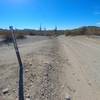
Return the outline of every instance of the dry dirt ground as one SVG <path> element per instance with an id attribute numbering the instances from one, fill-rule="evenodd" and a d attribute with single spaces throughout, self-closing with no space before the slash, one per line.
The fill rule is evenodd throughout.
<path id="1" fill-rule="evenodd" d="M 100 37 L 96 37 L 92 36 L 93 37 L 82 36 L 78 36 L 70 37 L 72 36 L 64 37 L 66 36 L 52 37 L 44 37 L 37 36 L 33 37 L 29 37 L 25 40 L 19 41 L 18 40 L 19 48 L 24 66 L 24 86 L 25 98 L 31 98 L 29 99 L 24 99 L 27 100 L 66 100 L 66 96 L 70 96 L 71 100 L 100 100 Z M 10 46 L 4 45 L 0 46 L 0 100 L 17 100 L 18 96 L 18 68 L 19 68 L 14 49 L 13 48 L 12 44 L 8 45 Z M 3 94 L 3 89 L 8 89 L 7 93 Z"/>

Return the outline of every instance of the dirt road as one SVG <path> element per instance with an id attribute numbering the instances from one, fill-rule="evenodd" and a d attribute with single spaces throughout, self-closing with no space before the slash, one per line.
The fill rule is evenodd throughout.
<path id="1" fill-rule="evenodd" d="M 83 36 L 70 37 L 61 36 L 57 37 L 34 37 L 33 41 L 31 37 L 31 39 L 24 40 L 24 42 L 19 41 L 19 47 L 22 58 L 24 65 L 24 78 L 25 98 L 31 98 L 31 100 L 66 100 L 66 96 L 70 96 L 71 100 L 100 100 L 100 66 L 100 44 L 99 46 L 100 42 L 99 36 L 98 38 Z M 0 47 L 0 100 L 15 100 L 18 96 L 18 65 L 14 50 L 12 45 L 8 46 L 4 46 Z M 2 90 L 6 88 L 8 88 L 8 93 L 3 95 Z"/>

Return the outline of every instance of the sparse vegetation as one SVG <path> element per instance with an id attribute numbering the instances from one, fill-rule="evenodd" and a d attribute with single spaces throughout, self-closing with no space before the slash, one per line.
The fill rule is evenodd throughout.
<path id="1" fill-rule="evenodd" d="M 35 36 L 33 35 L 46 36 L 57 36 L 65 34 L 67 36 L 72 35 L 70 36 L 83 35 L 100 35 L 100 27 L 92 26 L 86 26 L 88 27 L 83 27 L 71 30 L 64 30 L 66 31 L 62 30 L 57 30 L 57 26 L 54 30 L 41 30 L 42 31 L 39 30 L 25 29 L 22 30 L 16 29 L 14 31 L 16 35 L 16 38 L 19 39 L 23 39 L 27 36 L 25 35 Z M 10 31 L 6 29 L 0 29 L 0 36 L 2 36 L 5 42 L 12 42 L 12 39 Z M 41 29 L 41 27 L 39 28 Z"/>
<path id="2" fill-rule="evenodd" d="M 7 43 L 12 42 L 12 38 L 11 34 L 4 34 L 2 37 L 4 42 Z M 16 34 L 16 38 L 19 39 L 25 39 L 26 38 L 25 35 L 21 34 Z"/>
<path id="3" fill-rule="evenodd" d="M 74 36 L 79 35 L 100 35 L 100 27 L 92 26 L 86 26 L 88 27 L 83 27 L 71 30 L 66 30 L 65 33 L 66 36 L 70 35 Z"/>

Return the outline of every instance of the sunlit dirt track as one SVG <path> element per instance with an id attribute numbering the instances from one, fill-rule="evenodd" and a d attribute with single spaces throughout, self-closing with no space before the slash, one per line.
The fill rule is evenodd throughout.
<path id="1" fill-rule="evenodd" d="M 25 98 L 29 98 L 32 100 L 66 100 L 66 96 L 70 96 L 71 100 L 100 100 L 100 48 L 100 39 L 96 37 L 78 36 L 70 37 L 72 36 L 64 37 L 66 36 L 52 37 L 41 37 L 37 36 L 30 39 L 30 37 L 29 37 L 25 40 L 18 42 L 21 55 L 24 66 L 24 86 Z M 18 99 L 18 64 L 13 46 L 10 43 L 10 46 L 5 45 L 0 47 L 0 100 L 16 100 L 17 97 Z M 2 90 L 8 87 L 8 91 L 9 90 L 7 94 L 2 94 Z"/>

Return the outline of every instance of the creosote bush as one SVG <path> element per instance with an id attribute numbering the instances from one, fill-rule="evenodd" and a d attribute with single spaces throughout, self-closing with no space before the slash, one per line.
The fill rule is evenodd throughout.
<path id="1" fill-rule="evenodd" d="M 4 42 L 12 42 L 12 36 L 10 35 L 5 35 L 3 36 Z M 21 34 L 17 34 L 16 37 L 16 39 L 22 39 L 26 38 L 25 35 Z"/>

